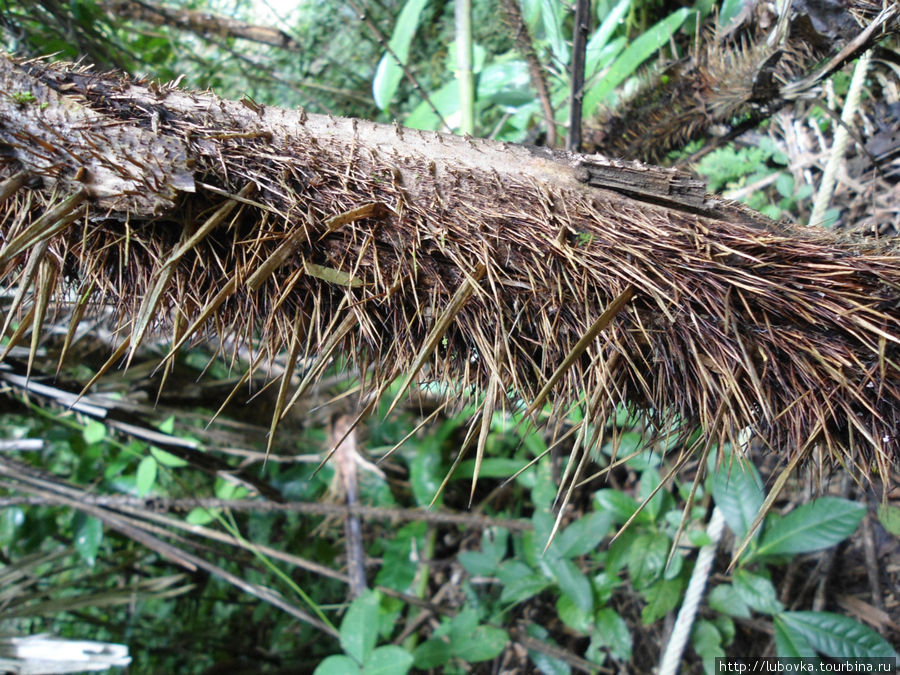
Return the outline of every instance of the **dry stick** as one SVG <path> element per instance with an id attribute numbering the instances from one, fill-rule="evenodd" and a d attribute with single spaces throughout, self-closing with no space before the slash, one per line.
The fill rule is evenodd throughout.
<path id="1" fill-rule="evenodd" d="M 847 129 L 856 115 L 859 106 L 862 89 L 867 72 L 871 55 L 871 50 L 864 52 L 856 64 L 841 117 L 841 125 L 835 129 L 833 141 L 831 150 L 809 221 L 810 225 L 819 225 L 823 224 L 825 213 L 833 194 L 837 171 L 844 157 L 850 136 Z"/>
<path id="2" fill-rule="evenodd" d="M 332 442 L 336 448 L 334 455 L 334 464 L 342 486 L 348 507 L 352 507 L 358 503 L 358 482 L 356 457 L 357 453 L 357 435 L 355 428 L 351 428 L 354 419 L 349 415 L 343 415 L 334 422 L 332 433 Z M 349 512 L 344 519 L 346 557 L 351 597 L 357 598 L 366 590 L 365 557 L 363 546 L 360 519 Z"/>
<path id="3" fill-rule="evenodd" d="M 364 519 L 419 522 L 480 528 L 500 527 L 514 531 L 528 531 L 534 528 L 529 520 L 503 519 L 465 513 L 434 512 L 423 509 L 398 509 L 370 506 L 296 502 L 283 503 L 264 500 L 226 500 L 214 498 L 182 499 L 149 498 L 144 499 L 127 496 L 82 495 L 85 503 L 117 509 L 132 509 L 142 512 L 151 512 L 155 509 L 159 510 L 187 512 L 194 508 L 215 509 L 229 509 L 234 511 L 279 512 L 341 517 L 351 515 Z M 38 500 L 5 497 L 0 499 L 0 508 L 18 504 L 43 504 Z"/>
<path id="4" fill-rule="evenodd" d="M 580 152 L 582 140 L 582 122 L 584 87 L 586 44 L 590 21 L 590 0 L 576 0 L 573 33 L 572 61 L 571 70 L 571 86 L 569 98 L 570 115 L 566 143 L 567 150 L 574 152 Z"/>
<path id="5" fill-rule="evenodd" d="M 502 0 L 502 4 L 508 22 L 513 32 L 517 48 L 527 62 L 532 85 L 537 92 L 544 114 L 546 130 L 546 145 L 551 148 L 557 145 L 555 118 L 555 113 L 553 109 L 548 88 L 540 62 L 536 54 L 530 35 L 521 15 L 517 0 Z"/>

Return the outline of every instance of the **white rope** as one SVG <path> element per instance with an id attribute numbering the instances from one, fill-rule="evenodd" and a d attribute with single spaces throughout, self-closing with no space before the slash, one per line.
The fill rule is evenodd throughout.
<path id="1" fill-rule="evenodd" d="M 725 522 L 723 514 L 719 508 L 715 506 L 706 531 L 712 541 L 700 549 L 681 608 L 676 619 L 670 638 L 660 662 L 658 675 L 675 675 L 680 665 L 682 655 L 688 639 L 701 601 L 723 531 Z"/>
<path id="2" fill-rule="evenodd" d="M 841 116 L 841 124 L 835 129 L 831 151 L 824 172 L 809 221 L 809 225 L 821 225 L 833 194 L 837 171 L 843 159 L 849 139 L 848 129 L 852 122 L 858 110 L 862 89 L 868 69 L 871 53 L 871 49 L 862 54 L 856 64 Z"/>

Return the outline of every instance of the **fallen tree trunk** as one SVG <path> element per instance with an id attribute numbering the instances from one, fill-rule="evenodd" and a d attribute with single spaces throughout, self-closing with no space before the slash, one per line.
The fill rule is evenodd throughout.
<path id="1" fill-rule="evenodd" d="M 559 409 L 583 404 L 587 419 L 601 421 L 623 402 L 644 410 L 658 424 L 677 423 L 686 437 L 700 424 L 712 439 L 734 438 L 747 427 L 790 461 L 821 447 L 824 457 L 866 474 L 897 468 L 900 418 L 900 272 L 896 250 L 881 242 L 843 239 L 823 230 L 791 228 L 703 192 L 703 186 L 686 174 L 648 166 L 277 109 L 63 66 L 3 59 L 0 65 L 0 127 L 3 215 L 0 273 L 19 288 L 3 331 L 19 320 L 11 345 L 42 326 L 51 308 L 76 297 L 72 326 L 93 308 L 113 307 L 124 341 L 106 366 L 127 358 L 146 335 L 168 329 L 175 347 L 216 332 L 236 347 L 262 341 L 270 355 L 287 350 L 289 371 L 301 360 L 307 370 L 301 390 L 315 380 L 337 353 L 361 369 L 367 389 L 380 395 L 397 377 L 450 382 L 456 391 L 484 393 L 487 412 L 505 400 L 524 401 L 532 411 L 549 399 Z M 285 376 L 275 415 L 281 415 L 289 393 Z"/>

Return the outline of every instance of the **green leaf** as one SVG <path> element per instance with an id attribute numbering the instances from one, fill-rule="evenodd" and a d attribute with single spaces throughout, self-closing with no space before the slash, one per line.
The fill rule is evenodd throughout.
<path id="1" fill-rule="evenodd" d="M 743 8 L 745 0 L 723 0 L 718 19 L 718 24 L 720 28 L 726 28 L 731 21 L 738 15 Z"/>
<path id="2" fill-rule="evenodd" d="M 509 642 L 509 637 L 505 630 L 491 626 L 480 625 L 468 635 L 465 641 L 454 642 L 454 651 L 455 655 L 471 663 L 493 659 L 499 655 Z"/>
<path id="3" fill-rule="evenodd" d="M 501 603 L 517 604 L 540 593 L 551 584 L 542 574 L 535 573 L 533 574 L 516 580 L 504 585 L 500 598 Z"/>
<path id="4" fill-rule="evenodd" d="M 601 22 L 598 28 L 588 41 L 587 46 L 587 61 L 590 62 L 590 55 L 592 50 L 600 50 L 608 43 L 611 36 L 619 26 L 626 13 L 630 8 L 632 0 L 620 0 L 613 9 L 605 13 L 605 15 L 597 15 Z M 587 70 L 586 75 L 591 75 L 593 71 Z M 598 2 L 598 9 L 602 6 Z"/>
<path id="5" fill-rule="evenodd" d="M 174 416 L 170 416 L 158 426 L 159 431 L 170 435 L 174 433 L 174 426 L 175 420 Z"/>
<path id="6" fill-rule="evenodd" d="M 656 621 L 678 606 L 684 586 L 683 576 L 672 580 L 663 579 L 651 586 L 642 593 L 648 604 L 643 609 L 641 618 L 643 625 L 648 625 Z"/>
<path id="7" fill-rule="evenodd" d="M 524 61 L 518 60 L 499 63 L 492 63 L 485 67 L 478 75 L 477 88 L 477 100 L 484 102 L 489 102 L 511 107 L 520 106 L 533 100 L 534 96 L 530 87 L 530 78 L 527 65 Z M 495 458 L 506 464 L 511 468 L 515 465 L 519 466 L 504 474 L 499 474 L 493 477 L 506 477 L 516 472 L 525 464 L 525 460 L 518 460 L 503 458 Z M 483 463 L 487 464 L 488 460 Z"/>
<path id="8" fill-rule="evenodd" d="M 321 662 L 314 672 L 314 675 L 352 675 L 362 673 L 358 665 L 351 659 L 343 655 L 335 655 L 327 658 Z"/>
<path id="9" fill-rule="evenodd" d="M 428 97 L 431 103 L 438 110 L 445 121 L 454 113 L 459 110 L 459 85 L 456 80 L 452 80 L 435 91 L 429 92 Z M 428 103 L 424 100 L 404 119 L 404 126 L 415 129 L 434 130 L 440 126 L 440 121 Z"/>
<path id="10" fill-rule="evenodd" d="M 739 597 L 746 605 L 759 612 L 767 614 L 774 614 L 783 610 L 783 604 L 778 600 L 776 590 L 771 581 L 763 577 L 744 570 L 738 570 L 734 576 L 733 586 Z"/>
<path id="11" fill-rule="evenodd" d="M 106 437 L 107 433 L 106 425 L 96 420 L 90 420 L 85 426 L 82 431 L 82 435 L 84 440 L 89 446 L 100 442 Z"/>
<path id="12" fill-rule="evenodd" d="M 900 508 L 889 504 L 881 504 L 878 509 L 878 518 L 884 528 L 889 532 L 896 536 L 900 536 Z"/>
<path id="13" fill-rule="evenodd" d="M 764 496 L 761 479 L 757 470 L 748 462 L 736 457 L 731 462 L 732 454 L 726 452 L 717 471 L 715 469 L 716 458 L 711 454 L 708 464 L 710 475 L 708 487 L 716 504 L 721 510 L 726 522 L 738 540 L 742 540 L 763 504 Z"/>
<path id="14" fill-rule="evenodd" d="M 364 664 L 363 669 L 363 675 L 404 675 L 412 666 L 414 658 L 407 650 L 395 645 L 386 645 L 376 649 L 369 655 Z"/>
<path id="15" fill-rule="evenodd" d="M 707 620 L 700 620 L 694 627 L 692 632 L 691 639 L 692 645 L 697 654 L 702 657 L 705 673 L 711 673 L 715 672 L 714 664 L 717 657 L 724 657 L 726 654 L 722 644 L 722 637 L 715 625 Z"/>
<path id="16" fill-rule="evenodd" d="M 469 574 L 476 576 L 490 576 L 494 574 L 497 568 L 497 561 L 491 556 L 483 552 L 465 551 L 458 554 L 457 558 Z"/>
<path id="17" fill-rule="evenodd" d="M 172 468 L 180 468 L 188 465 L 187 461 L 168 452 L 155 447 L 150 447 L 149 451 L 159 464 Z"/>
<path id="18" fill-rule="evenodd" d="M 0 546 L 7 546 L 12 543 L 18 530 L 25 521 L 25 514 L 22 508 L 15 506 L 0 509 Z"/>
<path id="19" fill-rule="evenodd" d="M 427 669 L 440 667 L 450 660 L 454 653 L 452 647 L 448 641 L 440 638 L 431 638 L 415 648 L 413 654 L 415 666 L 420 669 Z"/>
<path id="20" fill-rule="evenodd" d="M 626 621 L 616 612 L 609 608 L 602 608 L 597 613 L 595 619 L 595 636 L 605 647 L 609 648 L 610 654 L 615 658 L 621 661 L 630 661 L 632 651 L 632 636 Z"/>
<path id="21" fill-rule="evenodd" d="M 629 576 L 636 590 L 646 588 L 659 579 L 662 575 L 668 555 L 671 541 L 667 536 L 653 533 L 646 533 L 639 536 L 634 542 L 628 565 Z"/>
<path id="22" fill-rule="evenodd" d="M 644 506 L 644 510 L 648 515 L 651 522 L 656 522 L 662 513 L 671 501 L 671 495 L 664 489 L 659 489 L 655 494 Z M 648 467 L 644 469 L 639 482 L 639 496 L 642 502 L 649 497 L 660 484 L 661 478 L 658 470 L 654 467 Z"/>
<path id="23" fill-rule="evenodd" d="M 220 509 L 209 509 L 202 507 L 196 507 L 190 511 L 185 518 L 187 523 L 197 525 L 205 525 L 213 521 L 218 513 L 220 512 Z"/>
<path id="24" fill-rule="evenodd" d="M 548 565 L 561 591 L 565 594 L 585 613 L 590 613 L 593 609 L 593 599 L 590 582 L 584 574 L 569 558 L 558 558 L 549 561 Z"/>
<path id="25" fill-rule="evenodd" d="M 890 658 L 897 659 L 898 655 L 888 642 L 872 629 L 851 618 L 828 612 L 799 611 L 801 612 L 782 612 L 778 616 L 788 630 L 802 636 L 816 651 L 833 658 Z"/>
<path id="26" fill-rule="evenodd" d="M 612 518 L 608 512 L 593 512 L 573 522 L 558 535 L 556 542 L 561 555 L 570 558 L 586 554 L 595 551 L 610 529 Z"/>
<path id="27" fill-rule="evenodd" d="M 377 639 L 380 596 L 377 592 L 367 590 L 351 603 L 341 623 L 340 630 L 340 640 L 343 651 L 361 665 L 373 650 Z"/>
<path id="28" fill-rule="evenodd" d="M 152 456 L 145 456 L 140 462 L 137 469 L 135 488 L 138 496 L 142 497 L 147 495 L 152 490 L 156 480 L 158 467 L 157 460 Z"/>
<path id="29" fill-rule="evenodd" d="M 427 0 L 407 0 L 396 22 L 392 36 L 388 44 L 396 57 L 405 65 L 408 60 L 410 45 L 418 27 L 422 11 L 426 4 Z M 386 110 L 390 103 L 403 76 L 403 70 L 394 57 L 386 50 L 378 64 L 373 82 L 373 97 L 376 104 L 381 110 Z"/>
<path id="30" fill-rule="evenodd" d="M 606 570 L 598 573 L 592 578 L 592 584 L 598 604 L 602 605 L 607 603 L 611 597 L 614 590 L 625 582 L 617 575 Z"/>
<path id="31" fill-rule="evenodd" d="M 586 612 L 577 605 L 568 594 L 561 594 L 558 598 L 556 604 L 557 613 L 560 619 L 567 626 L 578 633 L 585 634 L 590 630 L 593 618 L 590 612 Z"/>
<path id="32" fill-rule="evenodd" d="M 776 648 L 776 652 L 779 657 L 788 658 L 808 658 L 817 656 L 816 652 L 802 634 L 786 624 L 782 619 L 780 614 L 775 614 L 773 622 Z"/>
<path id="33" fill-rule="evenodd" d="M 750 608 L 742 598 L 739 592 L 730 584 L 721 584 L 712 589 L 708 598 L 708 603 L 711 608 L 717 611 L 730 616 L 741 618 L 751 618 L 751 613 Z"/>
<path id="34" fill-rule="evenodd" d="M 479 478 L 498 478 L 505 479 L 521 470 L 528 462 L 523 459 L 501 458 L 485 458 L 482 463 L 479 469 Z M 453 480 L 464 479 L 471 479 L 474 472 L 475 460 L 468 460 L 460 463 L 453 476 Z"/>
<path id="35" fill-rule="evenodd" d="M 570 51 L 568 42 L 563 34 L 562 26 L 563 14 L 565 8 L 563 4 L 552 0 L 541 0 L 541 16 L 544 29 L 551 46 L 555 60 L 562 65 L 568 64 L 570 58 Z"/>
<path id="36" fill-rule="evenodd" d="M 865 512 L 865 506 L 849 500 L 833 497 L 823 497 L 796 508 L 785 516 L 765 528 L 757 549 L 751 557 L 770 555 L 795 554 L 825 549 L 838 543 L 851 535 L 856 529 Z"/>
<path id="37" fill-rule="evenodd" d="M 74 545 L 76 550 L 87 565 L 92 567 L 95 563 L 97 553 L 103 538 L 103 527 L 102 522 L 97 518 L 79 513 L 75 516 L 74 527 Z"/>
<path id="38" fill-rule="evenodd" d="M 671 14 L 634 39 L 616 60 L 597 85 L 590 88 L 584 97 L 584 108 L 587 114 L 592 114 L 598 104 L 605 101 L 613 90 L 637 70 L 640 65 L 661 47 L 669 42 L 670 38 L 692 12 L 690 8 L 684 7 Z"/>
<path id="39" fill-rule="evenodd" d="M 638 509 L 639 503 L 628 495 L 615 489 L 601 489 L 593 494 L 594 509 L 608 513 L 617 524 L 624 524 Z M 634 523 L 650 523 L 650 517 L 643 510 L 635 519 Z"/>

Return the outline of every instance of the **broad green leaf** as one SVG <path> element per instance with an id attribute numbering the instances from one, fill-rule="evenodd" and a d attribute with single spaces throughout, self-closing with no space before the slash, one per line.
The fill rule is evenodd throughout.
<path id="1" fill-rule="evenodd" d="M 816 651 L 833 658 L 860 658 L 865 657 L 898 659 L 898 655 L 888 642 L 872 629 L 848 617 L 828 612 L 799 611 L 801 612 L 783 612 L 777 615 L 789 630 L 803 637 Z"/>
<path id="2" fill-rule="evenodd" d="M 671 501 L 671 496 L 664 488 L 656 491 L 652 498 L 644 505 L 644 511 L 647 512 L 651 522 L 656 522 L 659 518 L 661 514 Z M 644 469 L 639 482 L 639 496 L 642 502 L 650 496 L 659 485 L 661 481 L 661 477 L 658 470 L 653 467 L 648 467 Z"/>
<path id="3" fill-rule="evenodd" d="M 595 634 L 604 646 L 608 647 L 612 656 L 621 661 L 627 661 L 631 660 L 632 644 L 632 636 L 626 621 L 616 612 L 609 608 L 602 608 L 597 613 L 595 619 Z"/>
<path id="4" fill-rule="evenodd" d="M 501 603 L 517 604 L 540 593 L 551 584 L 542 574 L 534 573 L 532 575 L 518 579 L 510 583 L 504 585 L 500 598 Z"/>
<path id="5" fill-rule="evenodd" d="M 683 7 L 662 20 L 633 40 L 616 60 L 599 83 L 588 89 L 584 99 L 584 109 L 587 114 L 592 114 L 599 103 L 604 102 L 612 91 L 637 70 L 643 62 L 664 45 L 692 12 L 691 8 Z"/>
<path id="6" fill-rule="evenodd" d="M 795 630 L 783 622 L 781 614 L 776 614 L 773 621 L 775 638 L 776 652 L 779 657 L 786 658 L 813 658 L 817 656 L 816 652 L 813 648 L 801 633 Z"/>
<path id="7" fill-rule="evenodd" d="M 709 606 L 713 609 L 724 614 L 740 618 L 750 618 L 751 614 L 750 607 L 745 603 L 740 594 L 731 584 L 721 584 L 712 589 L 709 594 L 708 601 Z"/>
<path id="8" fill-rule="evenodd" d="M 570 558 L 586 554 L 595 550 L 609 531 L 612 520 L 611 515 L 607 512 L 601 511 L 588 514 L 572 523 L 557 536 L 557 546 L 561 555 Z"/>
<path id="9" fill-rule="evenodd" d="M 335 655 L 327 658 L 321 662 L 314 672 L 314 675 L 353 675 L 363 673 L 358 665 L 351 659 L 343 655 Z"/>
<path id="10" fill-rule="evenodd" d="M 722 644 L 722 637 L 715 625 L 711 621 L 701 620 L 694 626 L 691 637 L 691 644 L 698 655 L 702 657 L 705 673 L 711 673 L 715 672 L 714 664 L 717 657 L 724 657 L 726 654 Z"/>
<path id="11" fill-rule="evenodd" d="M 152 456 L 145 456 L 140 462 L 137 469 L 135 487 L 138 496 L 143 497 L 150 493 L 154 486 L 156 480 L 158 468 L 157 460 Z"/>
<path id="12" fill-rule="evenodd" d="M 388 44 L 393 53 L 405 65 L 408 59 L 410 46 L 418 27 L 422 11 L 426 4 L 427 0 L 407 0 L 396 22 L 392 36 Z M 386 50 L 377 66 L 373 84 L 373 97 L 376 104 L 381 110 L 387 109 L 403 76 L 403 70 L 394 57 Z"/>
<path id="13" fill-rule="evenodd" d="M 150 447 L 150 453 L 161 465 L 172 468 L 180 468 L 188 465 L 187 461 L 168 452 L 155 447 Z"/>
<path id="14" fill-rule="evenodd" d="M 220 510 L 218 509 L 209 509 L 202 507 L 196 507 L 188 513 L 185 519 L 187 523 L 197 525 L 205 525 L 213 521 Z"/>
<path id="15" fill-rule="evenodd" d="M 106 437 L 107 433 L 106 425 L 96 420 L 90 420 L 85 426 L 82 431 L 82 435 L 84 440 L 89 446 L 100 442 Z"/>
<path id="16" fill-rule="evenodd" d="M 781 519 L 775 520 L 770 526 L 767 522 L 758 546 L 752 557 L 768 555 L 795 554 L 825 549 L 836 544 L 850 536 L 856 529 L 865 512 L 865 506 L 849 500 L 833 497 L 823 497 L 796 508 Z"/>
<path id="17" fill-rule="evenodd" d="M 727 454 L 723 457 L 718 471 L 715 470 L 716 459 L 711 452 L 708 467 L 709 472 L 708 487 L 716 504 L 721 510 L 726 522 L 738 540 L 742 540 L 763 504 L 764 496 L 761 479 L 756 469 L 751 464 L 736 457 L 731 461 L 732 454 Z"/>
<path id="18" fill-rule="evenodd" d="M 718 21 L 719 28 L 726 28 L 731 21 L 738 15 L 744 6 L 745 0 L 723 0 L 719 14 Z"/>
<path id="19" fill-rule="evenodd" d="M 509 536 L 509 532 L 505 528 L 497 527 L 491 527 L 485 529 L 482 535 L 482 552 L 493 558 L 497 565 L 506 557 Z"/>
<path id="20" fill-rule="evenodd" d="M 479 73 L 477 83 L 477 100 L 481 102 L 489 102 L 511 107 L 518 106 L 532 101 L 534 97 L 531 87 L 527 64 L 523 61 L 517 60 L 489 64 Z M 523 460 L 505 460 L 509 462 L 517 462 L 524 464 Z"/>
<path id="21" fill-rule="evenodd" d="M 446 663 L 453 655 L 453 650 L 451 644 L 446 640 L 439 638 L 431 638 L 415 648 L 413 654 L 415 666 L 420 669 L 427 669 L 440 667 Z"/>
<path id="22" fill-rule="evenodd" d="M 684 586 L 684 580 L 682 576 L 671 580 L 663 579 L 641 592 L 648 604 L 644 608 L 641 615 L 642 624 L 648 625 L 656 621 L 678 606 Z"/>
<path id="23" fill-rule="evenodd" d="M 367 658 L 374 648 L 377 639 L 380 596 L 377 592 L 367 590 L 351 603 L 341 623 L 340 630 L 340 642 L 345 653 L 361 665 Z"/>
<path id="24" fill-rule="evenodd" d="M 609 41 L 615 30 L 619 27 L 631 5 L 631 0 L 621 0 L 614 8 L 604 16 L 599 17 L 601 24 L 587 42 L 585 60 L 585 76 L 590 77 L 598 70 L 602 54 L 608 53 Z M 625 46 L 625 41 L 621 40 L 621 47 Z"/>
<path id="25" fill-rule="evenodd" d="M 607 603 L 611 597 L 614 590 L 623 584 L 624 580 L 614 573 L 605 570 L 596 574 L 591 581 L 598 604 L 603 605 Z"/>
<path id="26" fill-rule="evenodd" d="M 566 5 L 552 0 L 541 0 L 541 18 L 546 36 L 550 43 L 554 58 L 559 64 L 568 64 L 570 59 L 570 52 L 569 43 L 563 34 L 562 23 Z"/>
<path id="27" fill-rule="evenodd" d="M 103 527 L 102 523 L 99 519 L 92 516 L 87 516 L 82 513 L 78 513 L 75 518 L 74 529 L 74 544 L 75 548 L 87 565 L 92 567 L 96 560 L 96 556 L 103 538 Z"/>
<path id="28" fill-rule="evenodd" d="M 624 37 L 620 37 L 599 49 L 592 51 L 588 51 L 586 58 L 586 77 L 590 78 L 600 72 L 610 64 L 622 51 L 627 45 L 627 41 Z M 588 50 L 591 50 L 589 45 Z"/>
<path id="29" fill-rule="evenodd" d="M 580 634 L 585 634 L 590 630 L 593 619 L 591 612 L 586 612 L 582 609 L 566 594 L 561 594 L 558 598 L 556 604 L 556 608 L 558 616 L 566 626 Z"/>
<path id="30" fill-rule="evenodd" d="M 471 663 L 493 659 L 500 654 L 509 642 L 509 637 L 505 630 L 491 626 L 480 625 L 468 635 L 466 640 L 454 644 L 454 651 L 457 656 Z"/>
<path id="31" fill-rule="evenodd" d="M 481 617 L 477 609 L 468 605 L 448 622 L 450 623 L 442 625 L 435 633 L 436 636 L 445 634 L 450 636 L 451 644 L 456 644 L 466 641 L 477 627 Z"/>
<path id="32" fill-rule="evenodd" d="M 638 509 L 639 503 L 628 495 L 618 490 L 607 488 L 596 491 L 593 496 L 594 506 L 596 510 L 609 513 L 616 524 L 624 524 Z M 650 516 L 642 511 L 636 518 L 634 523 L 650 523 Z"/>
<path id="33" fill-rule="evenodd" d="M 629 559 L 628 566 L 629 575 L 634 587 L 638 590 L 646 588 L 656 581 L 662 576 L 671 544 L 671 540 L 665 535 L 650 533 L 641 534 L 634 542 L 632 553 Z"/>
<path id="34" fill-rule="evenodd" d="M 427 443 L 417 454 L 410 465 L 412 491 L 418 505 L 423 506 L 430 504 L 436 495 L 447 468 L 442 465 L 440 447 L 438 442 Z M 443 497 L 439 496 L 437 504 L 442 502 Z"/>
<path id="35" fill-rule="evenodd" d="M 458 554 L 458 559 L 469 574 L 476 576 L 490 576 L 494 574 L 497 568 L 497 561 L 491 556 L 483 552 L 469 551 L 465 551 Z"/>
<path id="36" fill-rule="evenodd" d="M 896 536 L 900 537 L 900 508 L 889 504 L 881 504 L 878 509 L 878 519 L 886 530 Z"/>
<path id="37" fill-rule="evenodd" d="M 365 661 L 363 668 L 363 675 L 404 675 L 412 666 L 414 660 L 412 655 L 404 649 L 395 645 L 386 645 L 374 650 Z"/>
<path id="38" fill-rule="evenodd" d="M 584 612 L 589 613 L 593 610 L 593 599 L 590 582 L 581 570 L 568 558 L 557 558 L 549 562 L 549 566 L 558 585 L 563 593 L 569 596 L 572 601 Z"/>
<path id="39" fill-rule="evenodd" d="M 745 570 L 739 570 L 735 573 L 733 584 L 735 590 L 742 601 L 751 608 L 759 612 L 767 614 L 774 614 L 783 610 L 783 606 L 777 597 L 776 589 L 770 580 Z"/>
<path id="40" fill-rule="evenodd" d="M 174 424 L 175 420 L 174 416 L 170 416 L 158 426 L 159 431 L 168 434 L 174 434 Z"/>
<path id="41" fill-rule="evenodd" d="M 506 585 L 535 574 L 535 570 L 523 562 L 515 559 L 510 559 L 503 562 L 497 570 L 497 575 L 502 584 Z"/>
<path id="42" fill-rule="evenodd" d="M 15 506 L 3 508 L 0 512 L 0 546 L 7 546 L 12 543 L 18 530 L 25 521 L 25 514 L 22 508 Z"/>

